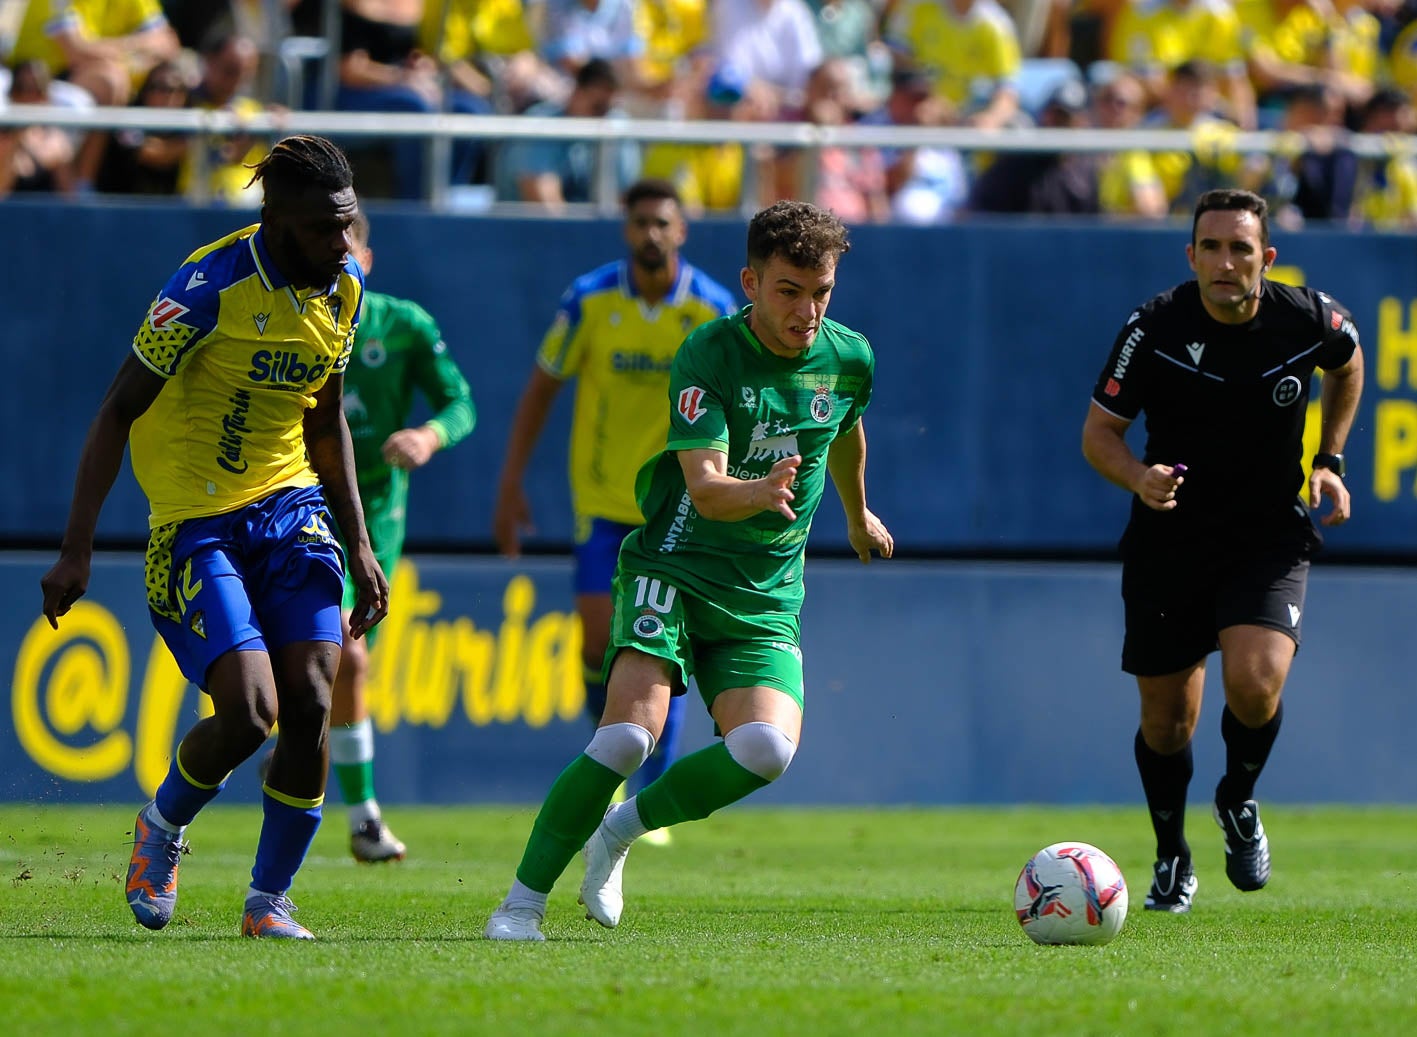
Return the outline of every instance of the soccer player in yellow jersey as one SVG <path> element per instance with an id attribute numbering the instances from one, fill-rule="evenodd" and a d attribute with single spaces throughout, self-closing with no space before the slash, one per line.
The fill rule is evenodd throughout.
<path id="1" fill-rule="evenodd" d="M 582 626 L 587 705 L 597 724 L 606 703 L 601 671 L 610 632 L 610 586 L 622 539 L 643 521 L 634 493 L 635 476 L 642 463 L 662 449 L 669 429 L 666 403 L 671 363 L 682 341 L 696 326 L 735 310 L 733 295 L 679 256 L 688 232 L 676 189 L 668 181 L 638 180 L 626 193 L 624 234 L 630 257 L 600 267 L 577 279 L 563 294 L 554 323 L 546 335 L 513 420 L 502 469 L 494 518 L 494 533 L 500 552 L 512 558 L 520 553 L 520 533 L 531 529 L 532 516 L 523 485 L 523 474 L 555 398 L 566 380 L 578 378 L 570 450 L 570 479 L 575 521 L 575 595 Z M 672 763 L 684 701 L 677 697 L 656 750 L 636 777 L 646 785 Z"/>
<path id="2" fill-rule="evenodd" d="M 318 136 L 293 136 L 280 141 L 253 172 L 265 190 L 260 222 L 194 252 L 159 291 L 87 434 L 58 562 L 42 579 L 43 611 L 54 627 L 89 586 L 95 524 L 130 443 L 133 469 L 151 507 L 145 583 L 152 620 L 187 678 L 210 695 L 214 712 L 187 731 L 155 796 L 137 815 L 125 895 L 139 923 L 160 930 L 173 919 L 185 828 L 222 789 L 232 770 L 258 750 L 279 720 L 279 737 L 263 787 L 263 821 L 241 928 L 245 936 L 314 939 L 291 915 L 295 908 L 286 895 L 320 824 L 327 769 L 331 688 L 341 653 L 341 601 L 346 561 L 330 519 L 349 546 L 347 564 L 358 595 L 349 633 L 362 638 L 387 612 L 388 585 L 370 547 L 357 490 L 350 436 L 341 407 L 343 383 L 363 299 L 362 272 L 347 254 L 357 206 L 349 163 L 338 147 Z"/>

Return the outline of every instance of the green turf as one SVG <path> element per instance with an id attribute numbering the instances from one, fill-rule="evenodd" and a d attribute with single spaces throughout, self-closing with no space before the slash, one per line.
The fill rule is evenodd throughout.
<path id="1" fill-rule="evenodd" d="M 526 808 L 393 809 L 390 820 L 411 849 L 410 860 L 392 866 L 357 866 L 345 857 L 343 816 L 333 810 L 292 893 L 316 944 L 242 940 L 237 923 L 259 820 L 256 809 L 211 807 L 193 827 L 176 919 L 163 933 L 148 933 L 133 922 L 120 892 L 133 809 L 96 809 L 0 805 L 0 999 L 8 1032 L 20 1034 L 302 1034 L 371 1037 L 409 1033 L 692 1035 L 857 1034 L 1325 1034 L 1417 1034 L 1417 810 L 1267 808 L 1265 818 L 1274 850 L 1274 879 L 1263 893 L 1239 894 L 1225 880 L 1218 830 L 1200 811 L 1189 819 L 1201 890 L 1189 918 L 1142 912 L 1152 850 L 1143 811 L 1038 808 L 917 811 L 736 809 L 679 831 L 671 848 L 638 847 L 628 860 L 625 921 L 613 933 L 583 920 L 574 902 L 580 874 L 575 864 L 553 895 L 545 945 L 505 945 L 481 940 L 481 927 L 509 881 L 532 815 Z M 1095 842 L 1116 857 L 1131 885 L 1132 911 L 1118 940 L 1105 948 L 1040 948 L 1023 937 L 1010 908 L 1016 872 L 1035 848 L 1063 838 Z"/>

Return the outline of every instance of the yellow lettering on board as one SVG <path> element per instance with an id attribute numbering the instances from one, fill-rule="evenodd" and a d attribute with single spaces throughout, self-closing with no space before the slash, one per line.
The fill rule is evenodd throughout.
<path id="1" fill-rule="evenodd" d="M 1391 501 L 1399 497 L 1401 476 L 1417 467 L 1417 403 L 1406 399 L 1388 398 L 1377 401 L 1374 413 L 1374 494 L 1380 501 Z"/>
<path id="2" fill-rule="evenodd" d="M 1407 364 L 1407 387 L 1417 391 L 1417 300 L 1409 303 L 1407 323 L 1403 322 L 1403 303 L 1400 299 L 1388 297 L 1381 300 L 1378 307 L 1378 318 L 1376 380 L 1380 389 L 1391 392 L 1398 389 L 1402 381 L 1402 367 Z"/>
<path id="3" fill-rule="evenodd" d="M 32 625 L 19 647 L 12 688 L 12 713 L 18 742 L 34 762 L 50 773 L 67 780 L 93 782 L 111 779 L 126 767 L 132 755 L 132 743 L 127 733 L 119 729 L 126 711 L 130 666 L 127 642 L 117 618 L 99 604 L 80 601 L 73 606 L 56 633 L 42 616 Z M 89 730 L 99 737 L 89 745 L 72 745 L 66 741 Z"/>

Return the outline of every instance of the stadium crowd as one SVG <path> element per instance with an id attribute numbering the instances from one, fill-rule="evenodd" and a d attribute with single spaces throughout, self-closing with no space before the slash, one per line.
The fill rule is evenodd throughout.
<path id="1" fill-rule="evenodd" d="M 918 126 L 965 126 L 1005 133 L 1018 126 L 1189 130 L 1194 147 L 1181 152 L 971 154 L 940 147 L 791 149 L 733 143 L 624 145 L 606 166 L 622 188 L 640 174 L 675 182 L 691 214 L 733 212 L 807 195 L 848 222 L 943 223 L 977 212 L 1084 214 L 1147 220 L 1188 213 L 1202 191 L 1224 185 L 1264 194 L 1283 228 L 1317 220 L 1389 230 L 1417 227 L 1417 115 L 1417 0 L 0 0 L 0 104 L 188 106 L 248 113 L 296 108 L 395 113 L 438 112 Z M 78 133 L 36 125 L 0 128 L 0 197 L 18 192 L 191 196 L 254 206 L 247 165 L 262 158 L 269 142 L 247 134 L 216 138 L 126 130 Z M 552 213 L 596 197 L 597 149 L 586 141 L 458 140 L 445 176 L 469 197 L 538 206 Z M 350 141 L 363 195 L 415 199 L 425 194 L 427 150 L 418 139 Z M 1232 146 L 1236 131 L 1285 130 L 1277 152 L 1250 154 Z M 1391 144 L 1382 157 L 1358 156 L 1348 143 L 1354 132 L 1383 135 Z"/>

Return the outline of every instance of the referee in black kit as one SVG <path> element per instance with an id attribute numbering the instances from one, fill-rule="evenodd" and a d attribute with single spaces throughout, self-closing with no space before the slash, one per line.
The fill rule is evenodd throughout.
<path id="1" fill-rule="evenodd" d="M 1134 752 L 1157 840 L 1157 859 L 1145 908 L 1180 913 L 1189 912 L 1197 883 L 1184 827 L 1187 790 L 1194 771 L 1191 742 L 1200 711 L 1207 655 L 1219 647 L 1226 703 L 1220 726 L 1226 747 L 1226 770 L 1215 792 L 1214 815 L 1224 834 L 1227 878 L 1240 890 L 1260 890 L 1270 878 L 1270 854 L 1253 789 L 1281 727 L 1281 692 L 1299 642 L 1310 556 L 1323 543 L 1308 514 L 1326 496 L 1333 504 L 1321 524 L 1337 526 L 1350 517 L 1342 451 L 1363 387 L 1358 330 L 1346 308 L 1322 292 L 1270 282 L 1264 275 L 1275 260 L 1265 200 L 1245 190 L 1213 190 L 1198 198 L 1186 254 L 1195 278 L 1158 295 L 1130 314 L 1098 379 L 1083 431 L 1083 455 L 1105 478 L 1135 495 L 1121 544 L 1126 629 L 1121 668 L 1137 677 L 1142 711 Z M 1311 375 L 1323 368 L 1321 435 L 1305 502 L 1296 496 L 1303 483 L 1302 444 Z M 1123 439 L 1128 426 L 1144 410 L 1147 434 L 1144 458 L 1139 461 Z"/>

